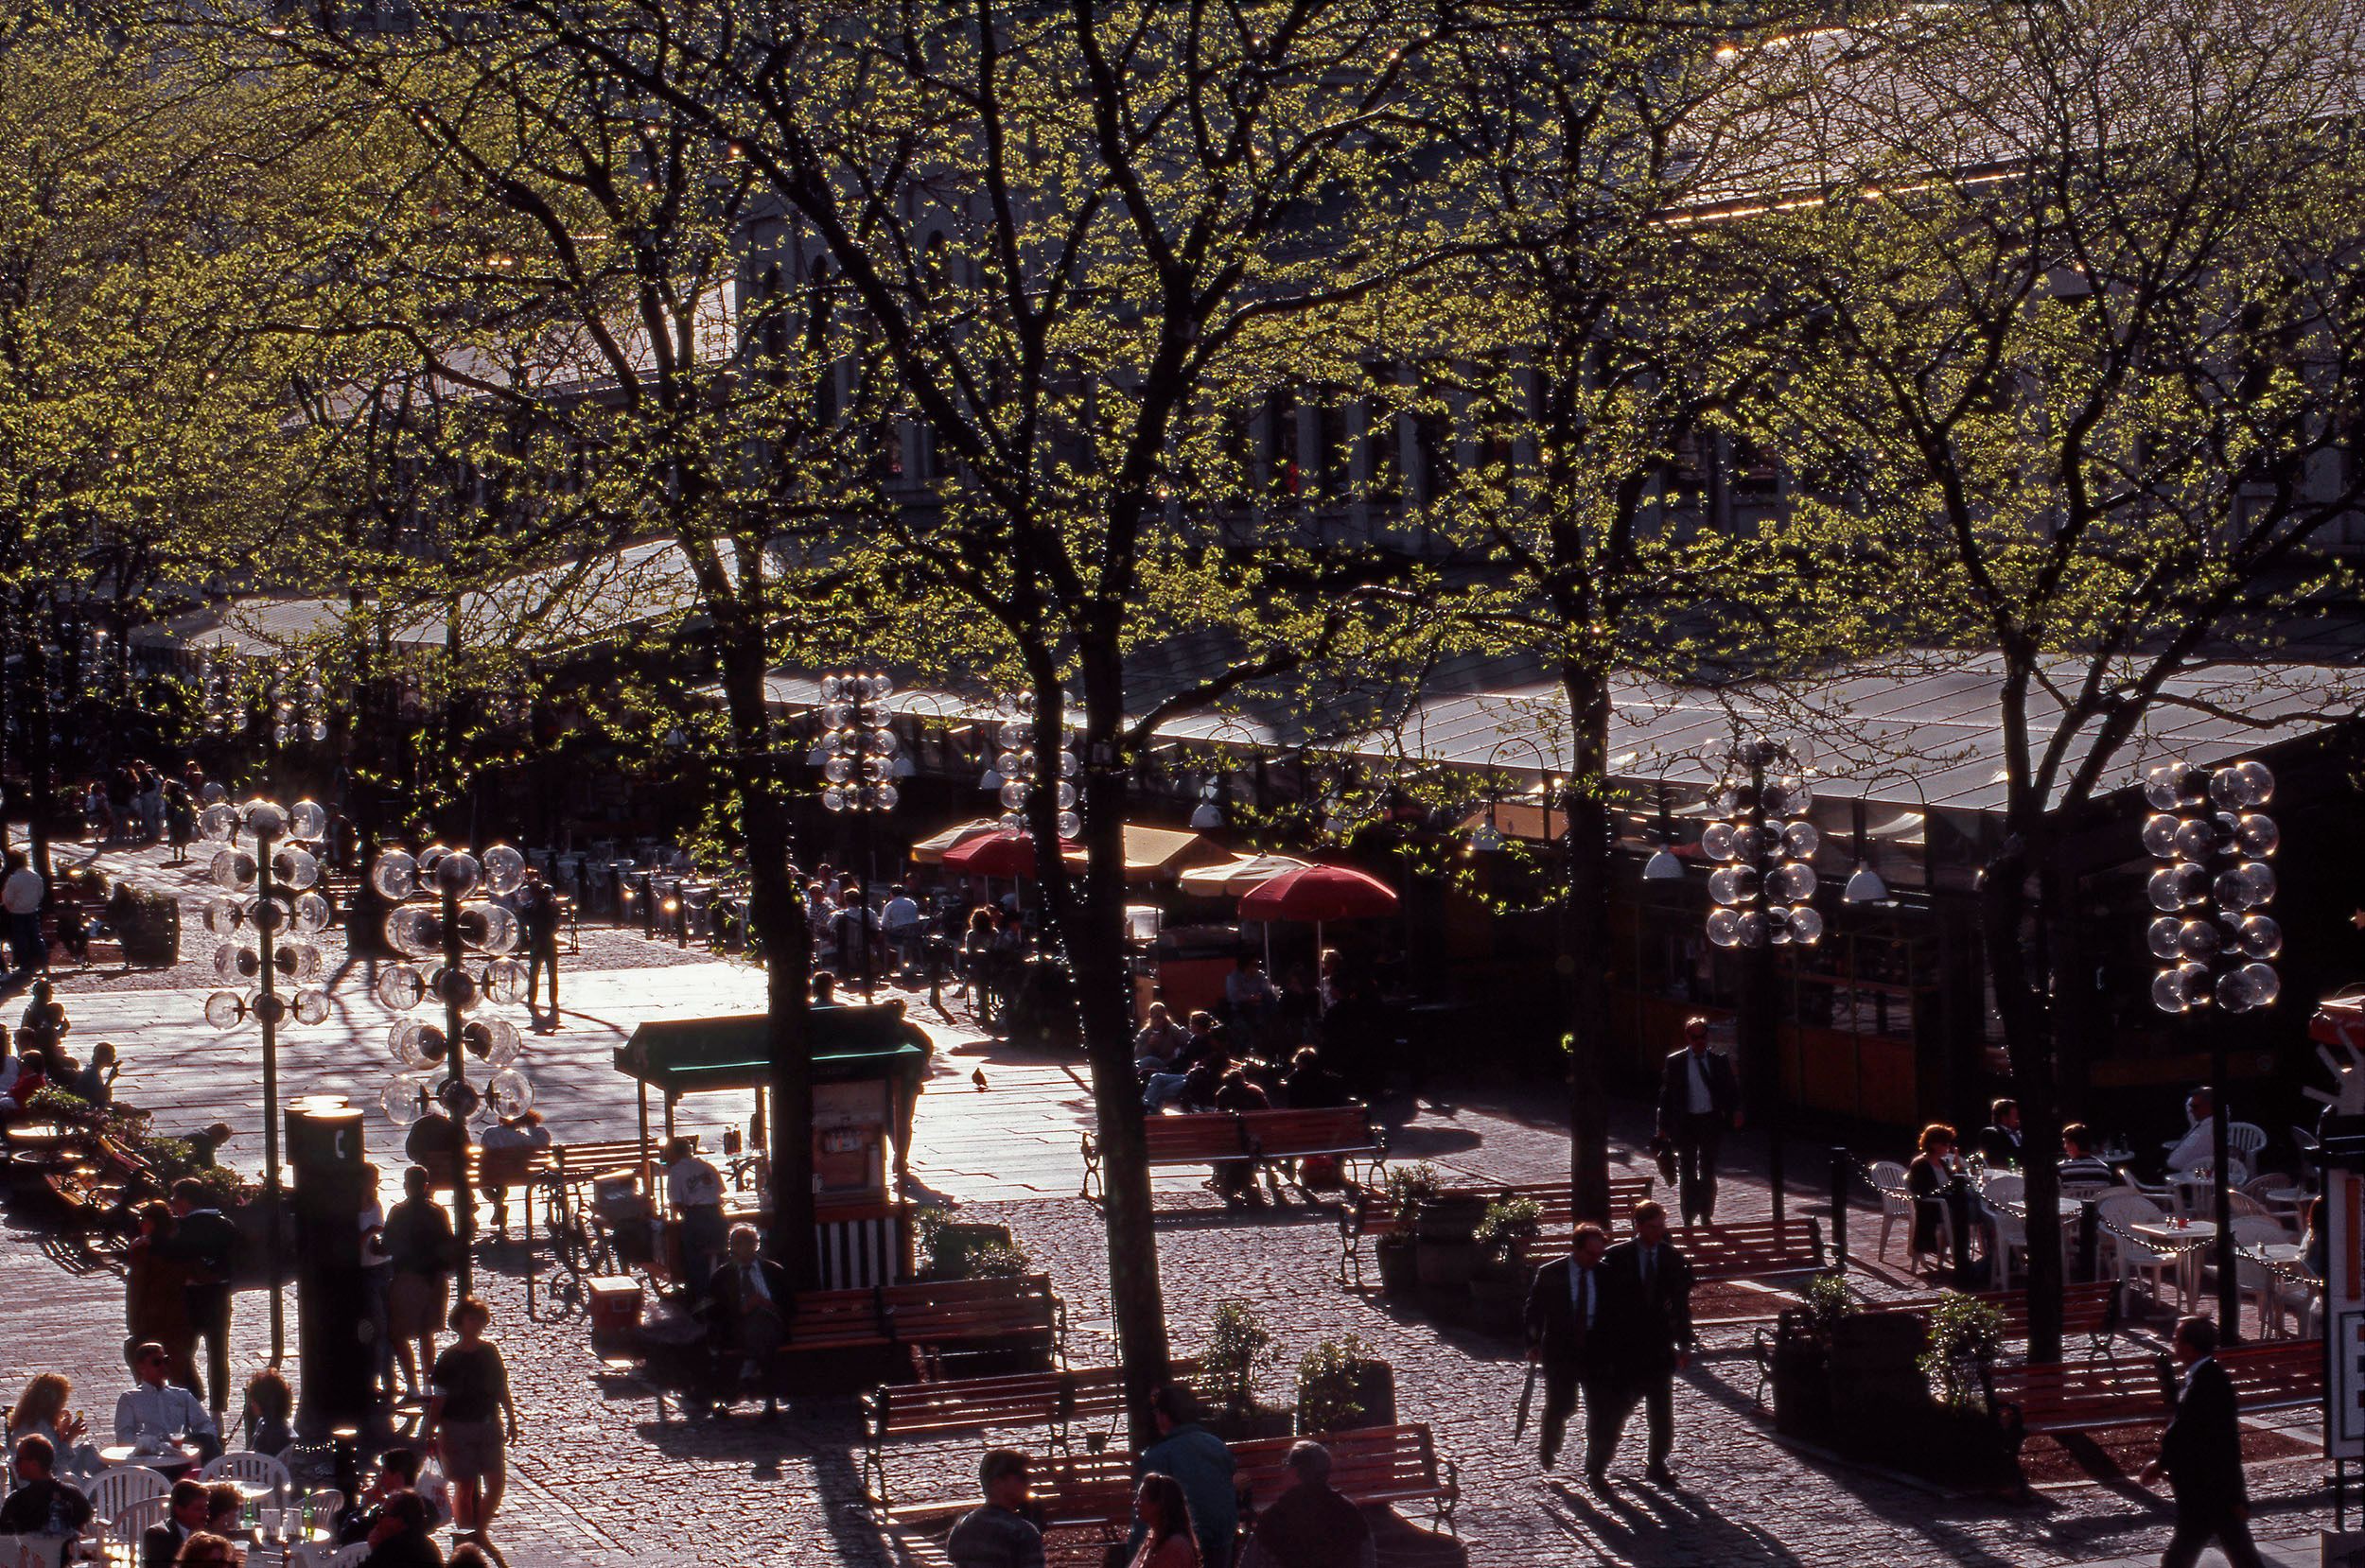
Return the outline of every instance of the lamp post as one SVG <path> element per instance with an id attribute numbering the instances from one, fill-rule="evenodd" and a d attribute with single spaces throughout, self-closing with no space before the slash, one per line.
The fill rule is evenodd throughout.
<path id="1" fill-rule="evenodd" d="M 1768 1138 L 1773 1215 L 1778 1228 L 1785 1221 L 1782 1091 L 1774 1005 L 1775 950 L 1783 946 L 1812 946 L 1823 935 L 1823 917 L 1809 904 L 1817 881 L 1809 862 L 1819 845 L 1819 833 L 1804 817 L 1813 796 L 1796 760 L 1782 743 L 1761 738 L 1722 757 L 1728 781 L 1714 799 L 1720 819 L 1703 830 L 1702 851 L 1719 866 L 1709 877 L 1709 894 L 1718 905 L 1706 919 L 1707 936 L 1717 947 L 1741 950 L 1744 962 L 1741 1034 Z"/>
<path id="2" fill-rule="evenodd" d="M 874 869 L 873 827 L 875 814 L 895 809 L 901 794 L 896 782 L 899 745 L 885 701 L 893 692 L 893 680 L 884 673 L 865 672 L 823 677 L 820 687 L 824 724 L 822 804 L 828 811 L 853 815 L 858 836 L 858 880 L 861 903 L 862 989 L 867 1002 L 874 991 L 873 926 L 871 885 Z"/>
<path id="3" fill-rule="evenodd" d="M 2280 993 L 2280 977 L 2272 963 L 2283 948 L 2279 924 L 2262 911 L 2275 894 L 2275 874 L 2266 862 L 2279 845 L 2279 828 L 2261 808 L 2272 797 L 2274 778 L 2264 763 L 2244 759 L 2211 771 L 2174 761 L 2155 767 L 2146 775 L 2146 797 L 2154 810 L 2141 829 L 2145 848 L 2164 864 L 2148 879 L 2147 895 L 2157 914 L 2147 932 L 2149 950 L 2164 964 L 2151 987 L 2155 1006 L 2173 1017 L 2196 1017 L 2212 1005 L 2232 1016 L 2269 1006 Z M 2215 1216 L 2219 1329 L 2230 1339 L 2238 1330 L 2239 1297 L 2229 1193 L 2230 1136 L 2225 1031 L 2219 1027 L 2210 1035 Z"/>
<path id="4" fill-rule="evenodd" d="M 325 967 L 319 948 L 307 939 L 326 928 L 332 915 L 327 901 L 313 889 L 321 871 L 312 848 L 326 834 L 327 815 L 316 803 L 302 799 L 289 808 L 261 798 L 233 807 L 216 784 L 199 821 L 203 837 L 221 845 L 212 857 L 208 875 L 223 895 L 207 903 L 206 927 L 222 941 L 215 955 L 216 973 L 226 984 L 253 989 L 214 991 L 203 1005 L 207 1021 L 225 1032 L 254 1019 L 260 1026 L 264 1132 L 264 1182 L 269 1245 L 272 1363 L 278 1366 L 285 1357 L 284 1267 L 280 1231 L 283 1220 L 276 1031 L 289 1015 L 307 1026 L 325 1022 L 330 1007 L 318 984 Z M 292 1004 L 278 992 L 283 979 L 296 985 Z"/>
<path id="5" fill-rule="evenodd" d="M 381 1093 L 380 1106 L 395 1124 L 409 1127 L 432 1105 L 440 1105 L 459 1135 L 454 1153 L 458 1288 L 464 1296 L 471 1289 L 475 1198 L 465 1176 L 465 1128 L 531 1108 L 534 1086 L 516 1063 L 524 1047 L 523 1036 L 507 1018 L 471 1017 L 484 1002 L 512 1006 L 525 998 L 528 969 L 512 956 L 521 931 L 515 912 L 498 902 L 471 900 L 480 891 L 497 897 L 515 892 L 523 880 L 525 858 L 511 845 L 495 845 L 479 857 L 432 845 L 414 855 L 399 848 L 383 851 L 372 868 L 372 883 L 391 907 L 384 924 L 388 943 L 407 959 L 434 959 L 437 966 L 425 973 L 408 960 L 382 968 L 374 986 L 378 1002 L 395 1013 L 408 1013 L 430 996 L 442 1004 L 442 1029 L 414 1019 L 397 1020 L 389 1035 L 390 1054 L 409 1074 L 396 1076 Z M 492 1074 L 481 1091 L 468 1081 L 466 1060 L 472 1054 L 484 1061 Z"/>

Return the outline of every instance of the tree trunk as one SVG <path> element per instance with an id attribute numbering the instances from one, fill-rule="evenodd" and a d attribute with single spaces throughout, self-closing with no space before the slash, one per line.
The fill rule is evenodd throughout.
<path id="1" fill-rule="evenodd" d="M 1564 795 L 1567 812 L 1565 885 L 1559 919 L 1560 950 L 1556 956 L 1567 1005 L 1572 1201 L 1575 1216 L 1605 1225 L 1611 1223 L 1605 1063 L 1613 1045 L 1608 967 L 1611 902 L 1616 890 L 1605 787 L 1610 704 L 1605 675 L 1601 671 L 1571 665 L 1564 669 L 1563 681 L 1572 723 L 1571 777 Z"/>
<path id="2" fill-rule="evenodd" d="M 2054 1067 L 2054 1022 L 2047 965 L 2041 953 L 2032 952 L 2027 881 L 2030 865 L 2049 865 L 2051 845 L 2026 832 L 2009 832 L 2005 845 L 1987 864 L 1980 896 L 1982 937 L 2013 1071 L 2013 1087 L 2022 1117 L 2028 1259 L 2029 1359 L 2040 1364 L 2060 1360 L 2062 1280 L 2058 1167 L 2049 1154 L 2059 1147 L 2060 1117 Z M 2048 920 L 2066 918 L 2054 877 L 2044 874 L 2041 915 Z"/>
<path id="3" fill-rule="evenodd" d="M 1064 885 L 1052 904 L 1068 958 L 1092 1082 L 1101 1167 L 1112 1317 L 1124 1380 L 1130 1440 L 1137 1453 L 1158 1437 L 1148 1412 L 1148 1392 L 1170 1376 L 1168 1333 L 1162 1299 L 1140 1089 L 1133 1063 L 1130 983 L 1123 945 L 1125 886 L 1123 835 L 1130 775 L 1116 740 L 1124 721 L 1122 660 L 1114 636 L 1084 653 L 1082 671 L 1085 708 L 1081 812 L 1087 868 L 1081 897 Z M 1031 803 L 1041 843 L 1057 843 L 1045 831 L 1058 813 L 1046 788 Z M 1058 741 L 1046 750 L 1039 731 L 1038 756 L 1057 758 Z M 1056 710 L 1057 688 L 1038 695 Z M 1056 769 L 1046 763 L 1042 776 L 1056 779 Z"/>
<path id="4" fill-rule="evenodd" d="M 771 1180 L 774 1224 L 767 1249 L 798 1289 L 817 1288 L 820 1282 L 815 1231 L 812 1058 L 809 1021 L 811 939 L 802 890 L 789 873 L 790 845 L 788 803 L 773 774 L 764 683 L 767 649 L 760 619 L 738 636 L 718 613 L 727 712 L 729 716 L 749 869 L 749 923 L 764 948 L 770 1071 Z"/>

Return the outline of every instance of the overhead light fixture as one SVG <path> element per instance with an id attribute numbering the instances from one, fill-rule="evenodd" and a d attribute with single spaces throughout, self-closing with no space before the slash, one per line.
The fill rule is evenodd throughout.
<path id="1" fill-rule="evenodd" d="M 1860 862 L 1843 890 L 1843 901 L 1851 904 L 1883 903 L 1890 900 L 1891 895 L 1883 880 L 1867 864 Z"/>
<path id="2" fill-rule="evenodd" d="M 1499 852 L 1503 847 L 1502 836 L 1491 822 L 1480 827 L 1472 835 L 1470 846 L 1474 852 L 1485 854 Z"/>
<path id="3" fill-rule="evenodd" d="M 1191 828 L 1195 830 L 1209 830 L 1219 828 L 1223 824 L 1222 811 L 1213 800 L 1203 800 L 1196 807 L 1189 819 Z"/>
<path id="4" fill-rule="evenodd" d="M 1669 847 L 1662 843 L 1646 861 L 1641 875 L 1645 881 L 1660 881 L 1681 880 L 1685 874 L 1683 862 Z"/>

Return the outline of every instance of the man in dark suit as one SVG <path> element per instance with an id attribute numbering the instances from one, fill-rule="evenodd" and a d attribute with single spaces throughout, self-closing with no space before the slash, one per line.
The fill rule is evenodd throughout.
<path id="1" fill-rule="evenodd" d="M 1989 1168 L 2020 1169 L 2023 1160 L 2020 1112 L 2015 1099 L 2004 1098 L 1992 1102 L 1990 1124 L 1978 1134 L 1978 1145 L 1982 1158 Z"/>
<path id="2" fill-rule="evenodd" d="M 166 1519 L 144 1531 L 140 1550 L 141 1568 L 170 1568 L 182 1545 L 190 1535 L 203 1529 L 208 1518 L 209 1500 L 204 1484 L 185 1477 L 174 1483 L 168 1494 L 168 1511 Z"/>
<path id="3" fill-rule="evenodd" d="M 1535 1276 L 1523 1315 L 1530 1359 L 1541 1361 L 1547 1395 L 1541 1423 L 1540 1461 L 1547 1470 L 1553 1466 L 1582 1386 L 1587 1417 L 1585 1476 L 1591 1486 L 1603 1486 L 1616 1379 L 1608 1355 L 1602 1259 L 1607 1247 L 1607 1235 L 1597 1226 L 1583 1223 L 1575 1228 L 1571 1255 L 1544 1263 Z"/>
<path id="4" fill-rule="evenodd" d="M 2159 1456 L 2145 1467 L 2139 1478 L 2147 1484 L 2167 1472 L 2176 1503 L 2176 1528 L 2162 1559 L 2162 1568 L 2191 1568 L 2213 1537 L 2232 1568 L 2260 1568 L 2261 1559 L 2248 1526 L 2248 1504 L 2239 1446 L 2238 1403 L 2231 1379 L 2215 1359 L 2219 1331 L 2211 1319 L 2186 1316 L 2177 1326 L 2172 1346 L 2177 1361 L 2186 1368 L 2173 1417 L 2162 1436 Z"/>
<path id="5" fill-rule="evenodd" d="M 1669 1055 L 1664 1062 L 1657 1112 L 1657 1133 L 1675 1146 L 1679 1165 L 1678 1194 L 1684 1225 L 1712 1220 L 1716 1193 L 1716 1163 L 1724 1131 L 1742 1126 L 1738 1083 L 1729 1058 L 1708 1049 L 1708 1020 L 1696 1016 L 1686 1020 L 1684 1048 Z"/>
<path id="6" fill-rule="evenodd" d="M 1602 1265 L 1608 1362 L 1620 1375 L 1606 1424 L 1606 1440 L 1597 1462 L 1605 1466 L 1638 1402 L 1645 1405 L 1648 1434 L 1646 1480 L 1666 1487 L 1674 1483 L 1667 1462 L 1673 1447 L 1673 1378 L 1688 1360 L 1693 1338 L 1689 1298 L 1693 1281 L 1688 1260 L 1667 1238 L 1667 1215 L 1661 1205 L 1645 1201 L 1633 1210 L 1633 1238 L 1607 1248 Z"/>
<path id="7" fill-rule="evenodd" d="M 745 1365 L 752 1362 L 765 1399 L 762 1420 L 777 1420 L 776 1365 L 782 1346 L 791 1288 L 785 1272 L 776 1262 L 759 1256 L 759 1234 L 753 1227 L 744 1225 L 733 1228 L 727 1241 L 728 1259 L 711 1274 L 705 1309 L 714 1374 L 714 1397 L 717 1406 L 727 1406 Z"/>

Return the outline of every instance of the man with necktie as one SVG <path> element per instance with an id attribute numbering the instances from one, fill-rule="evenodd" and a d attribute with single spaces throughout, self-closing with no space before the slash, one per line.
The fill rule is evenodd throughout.
<path id="1" fill-rule="evenodd" d="M 1742 1126 L 1737 1078 L 1729 1058 L 1708 1049 L 1708 1019 L 1694 1015 L 1685 1024 L 1686 1045 L 1664 1059 L 1657 1112 L 1657 1133 L 1675 1148 L 1680 1171 L 1677 1190 L 1684 1225 L 1712 1220 L 1716 1193 L 1716 1167 L 1723 1133 Z"/>
<path id="2" fill-rule="evenodd" d="M 2176 1509 L 2176 1528 L 2161 1560 L 2163 1568 L 2192 1568 L 2214 1537 L 2232 1568 L 2260 1568 L 2261 1558 L 2248 1525 L 2249 1508 L 2241 1457 L 2238 1401 L 2231 1378 L 2216 1359 L 2219 1331 L 2212 1319 L 2189 1316 L 2178 1323 L 2171 1345 L 2176 1361 L 2186 1368 L 2171 1420 L 2162 1435 L 2158 1457 L 2144 1468 L 2138 1478 L 2147 1486 L 2165 1471 L 2171 1485 Z"/>
<path id="3" fill-rule="evenodd" d="M 1606 1424 L 1606 1438 L 1598 1462 L 1605 1466 L 1638 1402 L 1645 1406 L 1648 1435 L 1646 1480 L 1668 1487 L 1674 1481 L 1667 1463 L 1673 1446 L 1673 1378 L 1688 1360 L 1693 1338 L 1689 1298 L 1693 1280 L 1688 1260 L 1667 1238 L 1667 1217 L 1662 1205 L 1646 1200 L 1633 1210 L 1633 1237 L 1607 1249 L 1601 1267 L 1606 1299 L 1603 1329 L 1608 1347 L 1605 1359 L 1621 1373 Z"/>
<path id="4" fill-rule="evenodd" d="M 715 1270 L 709 1282 L 706 1307 L 710 1349 L 713 1356 L 717 1406 L 727 1406 L 747 1366 L 751 1363 L 764 1397 L 763 1420 L 777 1419 L 776 1367 L 783 1341 L 790 1287 L 785 1272 L 776 1262 L 759 1257 L 759 1234 L 752 1226 L 734 1226 L 727 1239 L 728 1259 Z"/>
<path id="5" fill-rule="evenodd" d="M 1582 1387 L 1587 1417 L 1585 1473 L 1589 1485 L 1602 1486 L 1608 1455 L 1609 1413 L 1616 1395 L 1604 1326 L 1603 1282 L 1600 1264 L 1607 1246 L 1606 1233 L 1588 1222 L 1575 1228 L 1571 1255 L 1546 1263 L 1538 1270 L 1523 1313 L 1529 1358 L 1542 1362 L 1547 1397 L 1541 1423 L 1540 1460 L 1545 1469 L 1552 1468 Z"/>

